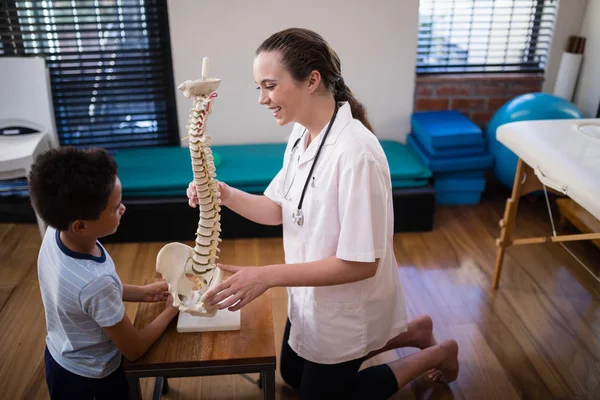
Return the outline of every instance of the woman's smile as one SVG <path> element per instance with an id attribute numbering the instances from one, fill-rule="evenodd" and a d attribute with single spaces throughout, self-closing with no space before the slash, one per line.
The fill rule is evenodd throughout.
<path id="1" fill-rule="evenodd" d="M 272 112 L 273 116 L 273 117 L 277 118 L 279 115 L 282 108 L 278 106 L 273 106 L 268 109 Z"/>

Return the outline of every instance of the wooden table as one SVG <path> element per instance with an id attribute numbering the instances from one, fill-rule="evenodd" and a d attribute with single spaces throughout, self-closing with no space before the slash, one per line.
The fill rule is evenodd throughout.
<path id="1" fill-rule="evenodd" d="M 513 238 L 513 234 L 515 230 L 519 200 L 523 195 L 534 192 L 546 190 L 560 195 L 564 195 L 545 185 L 538 178 L 533 168 L 520 158 L 518 159 L 511 197 L 507 199 L 503 218 L 499 221 L 500 235 L 496 242 L 497 249 L 492 286 L 493 290 L 498 288 L 506 248 L 515 245 L 525 245 L 549 243 L 558 243 L 570 241 L 587 240 L 600 240 L 600 231 L 589 233 L 521 238 Z"/>
<path id="2" fill-rule="evenodd" d="M 141 399 L 139 378 L 148 377 L 156 377 L 154 393 L 154 399 L 160 398 L 166 378 L 234 374 L 260 373 L 260 380 L 265 399 L 275 399 L 275 380 L 276 358 L 273 329 L 270 290 L 244 307 L 241 311 L 241 331 L 231 331 L 188 333 L 178 333 L 176 329 L 177 317 L 175 317 L 165 332 L 143 357 L 135 361 L 124 361 L 124 367 L 129 383 L 133 400 Z M 133 325 L 139 329 L 149 324 L 164 308 L 164 303 L 140 303 Z"/>
<path id="3" fill-rule="evenodd" d="M 570 198 L 561 198 L 556 200 L 556 203 L 560 211 L 561 217 L 559 224 L 559 226 L 565 225 L 565 220 L 570 222 L 573 226 L 583 233 L 589 233 L 600 232 L 600 221 L 597 219 L 590 213 Z M 600 239 L 591 240 L 596 246 L 600 248 Z"/>

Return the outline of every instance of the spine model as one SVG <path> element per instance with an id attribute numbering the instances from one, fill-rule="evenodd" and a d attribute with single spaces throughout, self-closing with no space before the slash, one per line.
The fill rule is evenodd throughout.
<path id="1" fill-rule="evenodd" d="M 192 257 L 185 267 L 186 276 L 194 283 L 194 291 L 196 295 L 180 306 L 180 310 L 200 314 L 211 311 L 205 309 L 201 303 L 202 297 L 207 290 L 221 281 L 222 273 L 216 266 L 216 261 L 218 257 L 221 230 L 220 223 L 220 195 L 216 179 L 216 170 L 212 153 L 210 136 L 206 135 L 206 124 L 208 117 L 211 113 L 211 104 L 216 95 L 215 91 L 220 83 L 220 79 L 207 79 L 208 59 L 204 58 L 203 63 L 202 80 L 187 81 L 178 86 L 186 98 L 193 96 L 193 105 L 189 116 L 188 135 L 194 182 L 196 186 L 199 208 L 199 220 Z"/>
<path id="2" fill-rule="evenodd" d="M 192 269 L 197 275 L 216 265 L 217 256 L 220 231 L 220 216 L 219 193 L 215 170 L 214 159 L 210 145 L 210 136 L 204 136 L 205 127 L 204 122 L 210 111 L 212 96 L 207 99 L 202 97 L 194 99 L 193 114 L 190 120 L 190 138 L 189 145 L 192 161 L 194 180 L 196 186 L 200 215 L 195 243 Z"/>

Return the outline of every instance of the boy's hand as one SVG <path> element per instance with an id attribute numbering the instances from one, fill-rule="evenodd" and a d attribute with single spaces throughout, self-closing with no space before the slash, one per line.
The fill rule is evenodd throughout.
<path id="1" fill-rule="evenodd" d="M 176 308 L 173 305 L 174 300 L 171 294 L 169 293 L 167 297 L 166 302 L 165 308 Z"/>
<path id="2" fill-rule="evenodd" d="M 163 301 L 167 300 L 170 295 L 168 291 L 168 283 L 164 282 L 156 282 L 142 286 L 142 302 L 152 302 Z M 171 303 L 172 305 L 172 298 Z"/>
<path id="3" fill-rule="evenodd" d="M 173 306 L 173 300 L 174 302 L 172 295 L 169 293 L 166 299 L 165 310 L 165 312 L 171 313 L 174 317 L 175 316 L 178 314 L 179 310 L 178 308 Z"/>

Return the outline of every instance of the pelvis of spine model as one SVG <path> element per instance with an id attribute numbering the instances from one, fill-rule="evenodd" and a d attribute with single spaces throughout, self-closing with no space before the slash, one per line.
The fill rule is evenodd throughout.
<path id="1" fill-rule="evenodd" d="M 214 159 L 210 145 L 210 137 L 205 134 L 206 122 L 211 110 L 211 103 L 216 95 L 215 91 L 220 83 L 220 79 L 207 79 L 207 58 L 203 62 L 202 80 L 186 81 L 178 87 L 187 99 L 193 96 L 193 105 L 190 111 L 188 128 L 189 144 L 194 181 L 196 186 L 200 214 L 194 248 L 181 243 L 169 243 L 161 249 L 157 257 L 156 269 L 169 284 L 169 290 L 174 299 L 174 305 L 181 311 L 195 315 L 214 316 L 217 310 L 217 306 L 209 307 L 202 301 L 207 291 L 221 282 L 223 273 L 215 264 L 218 257 L 220 237 L 220 195 L 215 170 Z"/>

